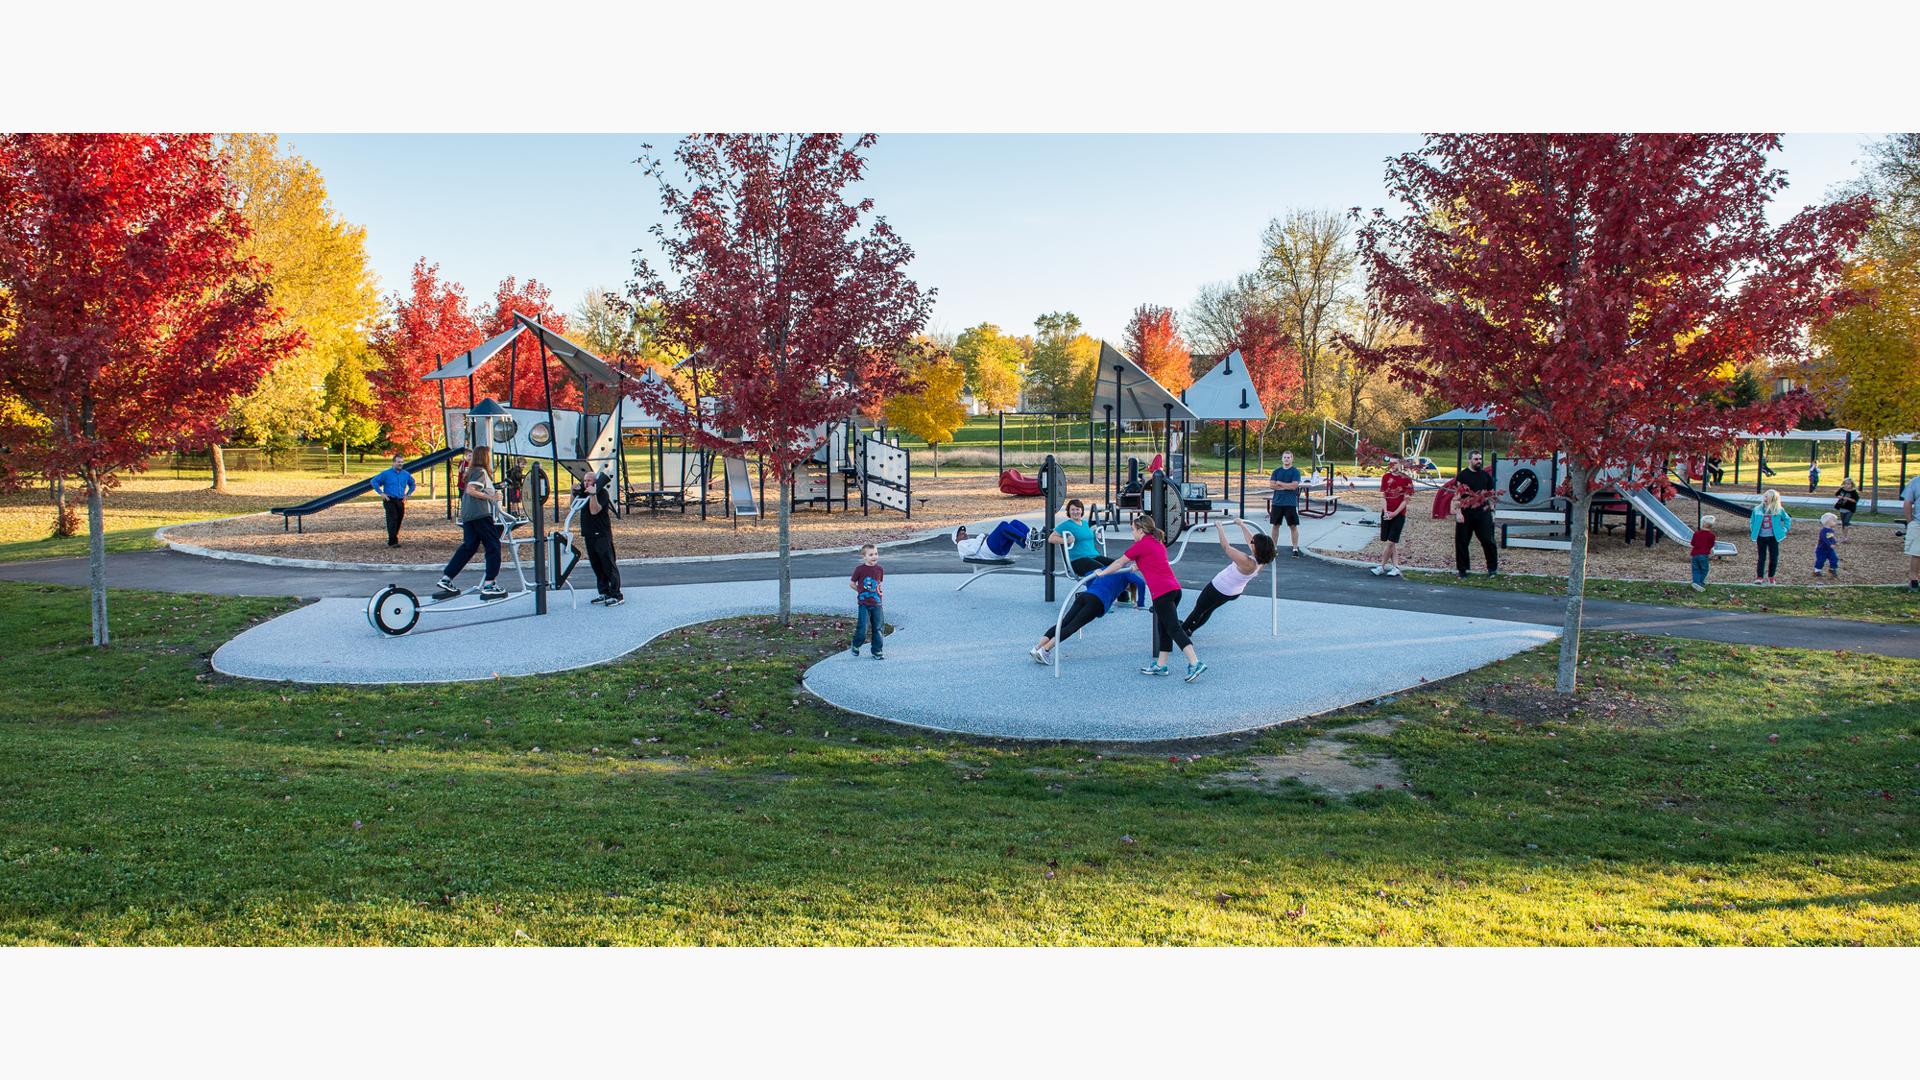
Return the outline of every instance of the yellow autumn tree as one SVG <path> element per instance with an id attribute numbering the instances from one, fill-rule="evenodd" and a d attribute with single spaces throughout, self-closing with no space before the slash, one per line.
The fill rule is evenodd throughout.
<path id="1" fill-rule="evenodd" d="M 1019 339 L 1005 333 L 995 324 L 983 323 L 961 332 L 953 347 L 952 356 L 963 368 L 967 383 L 979 403 L 992 412 L 1017 408 L 1026 356 Z"/>
<path id="2" fill-rule="evenodd" d="M 955 433 L 965 423 L 967 416 L 962 394 L 966 384 L 966 373 L 961 364 L 949 356 L 940 356 L 919 365 L 911 375 L 909 391 L 892 396 L 887 400 L 884 411 L 888 424 L 902 430 L 927 443 L 933 452 L 934 476 L 939 477 L 939 447 L 952 441 Z"/>
<path id="3" fill-rule="evenodd" d="M 329 202 L 323 177 L 312 163 L 280 148 L 277 135 L 243 133 L 226 136 L 227 171 L 239 192 L 239 204 L 252 230 L 243 252 L 265 264 L 274 302 L 283 310 L 285 319 L 305 332 L 307 345 L 269 370 L 254 391 L 234 402 L 227 424 L 231 430 L 265 445 L 284 445 L 319 428 L 326 378 L 349 353 L 358 353 L 379 311 L 379 299 L 365 251 L 365 228 L 341 220 Z M 213 447 L 214 490 L 224 490 L 224 464 L 218 444 Z"/>
<path id="4" fill-rule="evenodd" d="M 1877 510 L 1879 439 L 1920 428 L 1920 301 L 1905 275 L 1888 275 L 1875 260 L 1863 260 L 1849 269 L 1849 285 L 1871 297 L 1869 301 L 1847 309 L 1815 331 L 1816 352 L 1808 370 L 1810 389 L 1826 402 L 1836 422 L 1859 431 L 1869 442 L 1873 464 L 1871 509 Z"/>

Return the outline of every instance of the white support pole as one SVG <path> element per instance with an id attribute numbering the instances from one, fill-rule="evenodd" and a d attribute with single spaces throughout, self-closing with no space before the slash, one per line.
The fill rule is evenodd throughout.
<path id="1" fill-rule="evenodd" d="M 1270 581 L 1271 626 L 1270 637 L 1277 638 L 1278 626 L 1277 587 L 1278 571 L 1278 558 L 1268 569 Z"/>

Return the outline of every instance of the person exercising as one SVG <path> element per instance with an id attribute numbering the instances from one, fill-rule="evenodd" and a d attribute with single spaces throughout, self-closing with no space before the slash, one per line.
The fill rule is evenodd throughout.
<path id="1" fill-rule="evenodd" d="M 952 538 L 961 557 L 967 559 L 1008 559 L 1013 548 L 1029 549 L 1036 544 L 1038 535 L 1025 523 L 1016 519 L 1000 521 L 988 534 L 973 537 L 964 525 L 955 529 Z"/>
<path id="2" fill-rule="evenodd" d="M 1059 641 L 1068 638 L 1093 621 L 1107 615 L 1118 595 L 1130 589 L 1140 591 L 1146 588 L 1144 580 L 1139 574 L 1129 572 L 1103 576 L 1097 574 L 1086 581 L 1058 625 Z M 1029 650 L 1030 657 L 1040 664 L 1051 664 L 1051 653 L 1056 644 L 1055 625 L 1048 624 L 1037 644 Z"/>
<path id="3" fill-rule="evenodd" d="M 1113 558 L 1103 555 L 1096 533 L 1084 522 L 1086 511 L 1082 501 L 1076 497 L 1065 504 L 1066 520 L 1058 523 L 1046 542 L 1062 546 L 1070 570 L 1075 577 L 1083 577 L 1111 562 Z"/>
<path id="4" fill-rule="evenodd" d="M 1167 676 L 1170 672 L 1167 661 L 1174 646 L 1178 645 L 1188 662 L 1184 680 L 1191 683 L 1207 670 L 1208 666 L 1199 659 L 1180 620 L 1178 609 L 1182 591 L 1178 577 L 1172 570 L 1163 534 L 1149 514 L 1136 514 L 1131 520 L 1135 540 L 1117 560 L 1096 572 L 1095 577 L 1111 575 L 1138 568 L 1147 590 L 1152 596 L 1152 611 L 1155 627 L 1155 656 L 1140 673 L 1155 676 Z"/>
<path id="5" fill-rule="evenodd" d="M 1261 568 L 1272 562 L 1277 552 L 1272 538 L 1263 533 L 1257 533 L 1244 521 L 1235 522 L 1244 534 L 1250 554 L 1244 553 L 1229 543 L 1224 525 L 1216 531 L 1218 540 L 1229 561 L 1204 588 L 1182 625 L 1189 638 L 1206 623 L 1217 608 L 1241 596 L 1248 585 L 1259 575 Z"/>
<path id="6" fill-rule="evenodd" d="M 501 561 L 501 528 L 494 515 L 501 506 L 503 497 L 491 474 L 490 447 L 480 446 L 473 449 L 471 462 L 465 472 L 461 501 L 461 523 L 463 539 L 445 568 L 433 596 L 434 600 L 447 600 L 462 594 L 452 581 L 465 567 L 477 550 L 484 550 L 484 577 L 478 593 L 483 600 L 497 600 L 509 595 L 496 584 Z"/>
<path id="7" fill-rule="evenodd" d="M 576 494 L 585 500 L 580 519 L 580 535 L 596 580 L 597 594 L 591 603 L 611 608 L 624 603 L 611 529 L 612 484 L 609 476 L 589 472 Z"/>

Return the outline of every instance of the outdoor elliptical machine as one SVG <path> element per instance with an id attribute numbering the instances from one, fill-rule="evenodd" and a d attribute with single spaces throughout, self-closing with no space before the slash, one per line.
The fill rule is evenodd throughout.
<path id="1" fill-rule="evenodd" d="M 549 481 L 541 467 L 535 463 L 528 476 L 534 511 L 527 517 L 519 517 L 496 508 L 495 519 L 502 527 L 502 545 L 509 551 L 520 588 L 496 599 L 477 599 L 479 585 L 469 587 L 459 595 L 440 601 L 421 601 L 416 592 L 391 582 L 369 599 L 366 612 L 369 624 L 385 636 L 397 637 L 409 633 L 423 616 L 451 614 L 501 606 L 529 594 L 535 598 L 535 615 L 547 614 L 547 590 L 563 587 L 568 591 L 570 607 L 577 607 L 577 593 L 569 577 L 581 558 L 572 544 L 575 522 L 586 500 L 575 498 L 559 531 L 549 534 L 543 529 L 544 507 Z M 522 547 L 532 545 L 532 577 L 522 556 Z M 530 525 L 532 536 L 516 535 L 516 530 Z M 547 549 L 550 540 L 552 549 L 550 558 Z"/>

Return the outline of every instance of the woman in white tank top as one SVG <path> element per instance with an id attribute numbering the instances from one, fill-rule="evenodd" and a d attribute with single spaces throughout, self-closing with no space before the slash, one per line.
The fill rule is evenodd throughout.
<path id="1" fill-rule="evenodd" d="M 1240 596 L 1265 566 L 1273 560 L 1275 552 L 1273 540 L 1265 532 L 1257 532 L 1244 522 L 1236 522 L 1244 535 L 1251 553 L 1243 552 L 1229 543 L 1224 525 L 1216 531 L 1219 542 L 1229 561 L 1204 588 L 1182 625 L 1190 636 L 1208 621 L 1215 609 Z"/>

